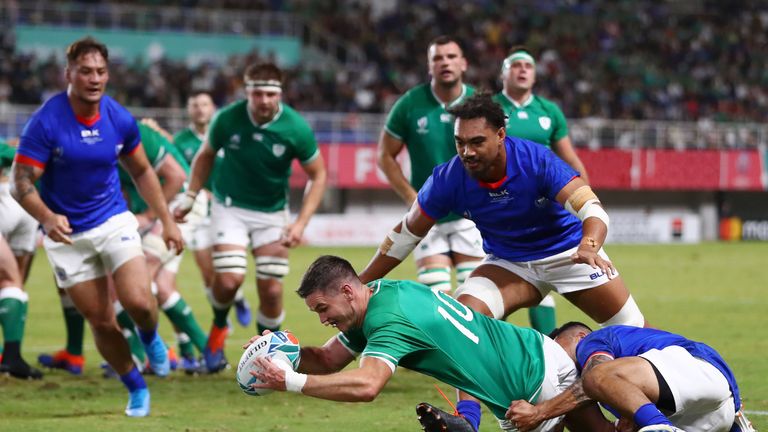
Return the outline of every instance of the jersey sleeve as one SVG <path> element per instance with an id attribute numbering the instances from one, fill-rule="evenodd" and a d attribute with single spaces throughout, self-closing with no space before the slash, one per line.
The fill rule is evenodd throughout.
<path id="1" fill-rule="evenodd" d="M 39 168 L 44 168 L 51 156 L 54 145 L 47 135 L 47 128 L 36 114 L 25 126 L 20 137 L 20 141 L 16 154 L 15 160 L 21 163 L 35 166 Z"/>
<path id="2" fill-rule="evenodd" d="M 385 362 L 389 366 L 393 373 L 401 359 L 408 354 L 421 350 L 425 348 L 425 344 L 415 336 L 419 331 L 413 327 L 409 327 L 402 323 L 396 321 L 388 320 L 386 325 L 380 326 L 369 333 L 368 338 L 368 342 L 360 357 L 374 357 Z"/>
<path id="3" fill-rule="evenodd" d="M 156 170 L 161 166 L 167 154 L 162 142 L 165 140 L 158 132 L 146 125 L 139 123 L 137 126 L 140 132 L 141 141 L 148 160 L 153 169 Z"/>
<path id="4" fill-rule="evenodd" d="M 579 173 L 556 155 L 550 149 L 535 143 L 528 141 L 534 159 L 533 166 L 538 170 L 537 177 L 542 195 L 553 201 L 555 200 L 557 194 L 575 177 L 579 176 Z"/>
<path id="5" fill-rule="evenodd" d="M 351 330 L 346 333 L 342 332 L 339 332 L 336 337 L 339 341 L 352 355 L 356 356 L 360 354 L 365 348 L 367 341 L 361 330 L 355 329 L 356 330 Z"/>
<path id="6" fill-rule="evenodd" d="M 592 356 L 599 354 L 607 355 L 615 359 L 617 350 L 617 341 L 613 332 L 599 330 L 591 333 L 581 340 L 577 346 L 576 350 L 577 366 L 581 371 Z"/>
<path id="7" fill-rule="evenodd" d="M 568 135 L 568 131 L 567 122 L 565 117 L 561 109 L 554 104 L 552 104 L 552 112 L 554 128 L 551 145 L 552 147 L 558 141 Z"/>
<path id="8" fill-rule="evenodd" d="M 127 155 L 133 152 L 141 142 L 141 135 L 136 121 L 130 115 L 126 110 L 124 116 L 127 116 L 127 120 L 122 127 L 123 147 L 120 153 L 122 155 Z"/>
<path id="9" fill-rule="evenodd" d="M 296 157 L 303 166 L 315 160 L 320 154 L 317 141 L 311 127 L 305 123 L 298 129 L 296 139 Z"/>
<path id="10" fill-rule="evenodd" d="M 440 219 L 446 216 L 450 213 L 453 200 L 451 189 L 447 184 L 447 176 L 445 172 L 445 166 L 442 165 L 435 168 L 432 174 L 424 183 L 418 193 L 417 200 L 422 212 L 430 218 L 434 220 Z"/>
<path id="11" fill-rule="evenodd" d="M 407 94 L 396 101 L 389 113 L 384 127 L 385 131 L 398 140 L 405 142 L 407 138 Z"/>

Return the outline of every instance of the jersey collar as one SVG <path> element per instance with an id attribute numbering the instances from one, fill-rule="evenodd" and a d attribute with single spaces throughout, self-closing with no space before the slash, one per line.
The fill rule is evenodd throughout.
<path id="1" fill-rule="evenodd" d="M 505 91 L 502 90 L 502 95 L 514 106 L 519 109 L 520 108 L 524 108 L 531 104 L 533 102 L 534 98 L 534 96 L 532 92 L 527 99 L 521 104 L 517 102 L 508 96 Z"/>
<path id="2" fill-rule="evenodd" d="M 193 135 L 198 139 L 201 141 L 204 141 L 206 136 L 206 134 L 198 134 L 194 124 L 192 123 L 190 123 L 188 127 L 188 128 Z"/>
<path id="3" fill-rule="evenodd" d="M 467 88 L 466 84 L 462 84 L 462 91 L 460 95 L 456 99 L 451 102 L 447 104 L 442 102 L 435 92 L 430 82 L 429 87 L 432 95 L 435 100 L 442 108 L 446 109 L 451 107 L 459 103 L 464 99 L 467 94 Z"/>
<path id="4" fill-rule="evenodd" d="M 278 102 L 278 111 L 272 119 L 266 123 L 262 124 L 257 123 L 255 119 L 253 118 L 248 106 L 246 102 L 246 111 L 249 119 L 254 127 L 264 129 L 266 129 L 273 124 L 280 118 L 283 111 L 283 106 L 282 102 Z"/>

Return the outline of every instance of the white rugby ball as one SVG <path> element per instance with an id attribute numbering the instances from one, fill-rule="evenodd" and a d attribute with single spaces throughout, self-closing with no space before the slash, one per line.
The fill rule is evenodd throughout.
<path id="1" fill-rule="evenodd" d="M 242 391 L 246 394 L 254 396 L 266 395 L 273 391 L 269 389 L 254 389 L 250 385 L 261 382 L 249 372 L 261 370 L 254 362 L 257 357 L 270 357 L 275 364 L 287 371 L 294 370 L 298 367 L 300 359 L 299 354 L 300 348 L 298 340 L 292 333 L 285 331 L 279 331 L 262 336 L 247 347 L 240 359 L 236 374 L 237 381 Z"/>

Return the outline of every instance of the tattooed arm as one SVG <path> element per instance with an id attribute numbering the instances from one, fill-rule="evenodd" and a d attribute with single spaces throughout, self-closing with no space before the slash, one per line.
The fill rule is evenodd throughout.
<path id="1" fill-rule="evenodd" d="M 523 400 L 512 401 L 506 415 L 507 419 L 511 420 L 521 432 L 534 429 L 545 420 L 555 418 L 581 407 L 591 401 L 584 392 L 582 378 L 578 378 L 575 382 L 564 391 L 555 397 L 535 405 Z M 613 360 L 610 356 L 602 354 L 596 354 L 589 359 L 583 369 L 582 376 L 601 363 Z"/>
<path id="2" fill-rule="evenodd" d="M 66 216 L 62 215 L 56 214 L 47 207 L 37 192 L 34 183 L 43 175 L 43 169 L 30 165 L 22 163 L 14 162 L 12 166 L 11 179 L 11 191 L 12 195 L 27 212 L 43 225 L 45 232 L 52 240 L 69 244 L 73 243 L 69 235 L 72 231 Z"/>

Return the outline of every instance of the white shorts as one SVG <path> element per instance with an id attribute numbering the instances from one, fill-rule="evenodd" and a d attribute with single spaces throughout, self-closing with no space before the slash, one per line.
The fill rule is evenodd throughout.
<path id="1" fill-rule="evenodd" d="M 570 258 L 576 251 L 578 246 L 558 254 L 538 260 L 526 262 L 513 262 L 488 254 L 481 264 L 489 264 L 501 267 L 519 276 L 536 287 L 543 298 L 552 291 L 561 294 L 589 289 L 605 284 L 609 281 L 607 275 L 603 274 L 601 270 L 593 268 L 587 264 L 574 264 Z M 602 248 L 597 253 L 604 259 L 609 259 Z M 618 275 L 617 271 L 614 276 Z"/>
<path id="2" fill-rule="evenodd" d="M 699 358 L 694 357 L 682 347 L 676 346 L 671 346 L 660 350 L 654 349 L 639 355 L 649 361 L 656 367 L 667 383 L 672 393 L 677 411 L 667 418 L 677 427 L 689 432 L 728 432 L 734 423 L 735 409 L 733 397 L 727 381 L 721 372 L 711 364 Z"/>
<path id="3" fill-rule="evenodd" d="M 112 217 L 97 227 L 71 236 L 73 244 L 69 245 L 52 241 L 48 236 L 44 237 L 44 246 L 59 288 L 68 288 L 76 284 L 105 276 L 108 271 L 113 272 L 126 262 L 138 256 L 143 256 L 141 241 L 138 231 L 138 224 L 134 215 L 129 212 L 124 212 Z"/>
<path id="4" fill-rule="evenodd" d="M 561 346 L 545 335 L 542 335 L 543 339 L 543 351 L 545 363 L 545 375 L 541 385 L 540 392 L 534 401 L 528 401 L 535 404 L 552 399 L 564 391 L 578 379 L 578 373 L 574 362 L 568 355 Z M 553 430 L 562 420 L 563 416 L 545 421 L 537 428 L 532 431 L 536 432 L 544 432 Z M 497 419 L 502 430 L 511 432 L 518 430 L 508 419 Z"/>
<path id="5" fill-rule="evenodd" d="M 417 260 L 431 256 L 453 252 L 469 256 L 481 258 L 486 255 L 482 247 L 482 237 L 474 222 L 467 219 L 459 219 L 459 220 L 442 223 L 434 225 L 424 238 L 420 242 L 413 251 L 414 258 Z"/>
<path id="6" fill-rule="evenodd" d="M 207 249 L 211 247 L 213 243 L 213 238 L 211 230 L 211 221 L 210 217 L 205 217 L 205 218 L 194 224 L 187 223 L 181 224 L 179 226 L 187 248 L 194 251 Z"/>
<path id="7" fill-rule="evenodd" d="M 21 207 L 15 199 L 11 196 L 9 183 L 0 183 L 0 233 L 6 240 L 10 248 L 16 256 L 34 253 L 35 248 L 39 223 Z"/>
<path id="8" fill-rule="evenodd" d="M 213 245 L 231 244 L 246 247 L 250 245 L 254 249 L 264 245 L 278 241 L 282 238 L 284 227 L 288 224 L 289 218 L 288 210 L 269 213 L 234 207 L 227 207 L 214 199 L 211 211 Z"/>

